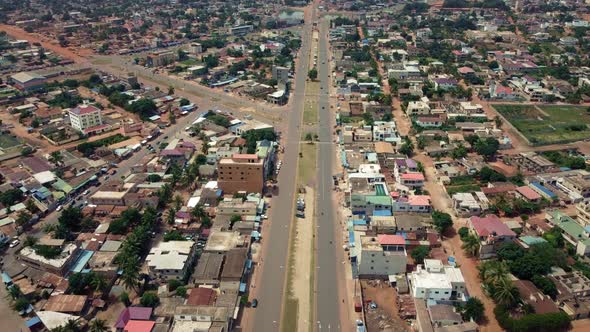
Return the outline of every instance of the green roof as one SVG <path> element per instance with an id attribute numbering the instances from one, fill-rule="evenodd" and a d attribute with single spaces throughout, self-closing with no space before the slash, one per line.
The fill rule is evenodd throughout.
<path id="1" fill-rule="evenodd" d="M 391 197 L 387 196 L 383 196 L 367 195 L 365 199 L 367 203 L 370 203 L 374 205 L 392 205 L 392 201 Z"/>
<path id="2" fill-rule="evenodd" d="M 53 188 L 66 194 L 68 194 L 73 190 L 72 186 L 63 180 L 58 178 L 52 185 Z"/>
<path id="3" fill-rule="evenodd" d="M 541 237 L 535 236 L 521 236 L 519 239 L 524 243 L 530 246 L 531 245 L 546 243 L 547 241 Z"/>
<path id="4" fill-rule="evenodd" d="M 577 239 L 581 239 L 585 236 L 585 231 L 583 227 L 570 217 L 558 211 L 551 211 L 547 213 L 550 214 L 555 224 L 572 238 Z"/>

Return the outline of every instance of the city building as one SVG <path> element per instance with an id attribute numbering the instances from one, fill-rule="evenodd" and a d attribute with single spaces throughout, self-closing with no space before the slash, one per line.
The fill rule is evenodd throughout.
<path id="1" fill-rule="evenodd" d="M 47 81 L 46 77 L 33 72 L 22 72 L 10 76 L 10 82 L 18 89 L 22 91 L 32 91 L 40 89 L 44 87 Z"/>
<path id="2" fill-rule="evenodd" d="M 173 279 L 180 280 L 184 278 L 188 269 L 192 264 L 194 253 L 195 242 L 191 241 L 170 241 L 166 242 L 161 242 L 150 250 L 150 252 L 146 258 L 146 262 L 149 270 L 150 278 L 155 279 L 171 280 Z"/>
<path id="3" fill-rule="evenodd" d="M 154 52 L 147 55 L 146 64 L 149 67 L 156 67 L 165 66 L 172 63 L 176 60 L 176 53 L 166 50 Z"/>
<path id="4" fill-rule="evenodd" d="M 405 248 L 405 240 L 401 235 L 380 234 L 376 237 L 372 236 L 360 236 L 361 247 L 361 251 L 358 257 L 358 272 L 360 277 L 373 278 L 386 278 L 390 275 L 406 273 L 407 255 Z"/>
<path id="5" fill-rule="evenodd" d="M 443 261 L 432 259 L 425 259 L 423 264 L 419 264 L 416 271 L 412 272 L 409 279 L 411 289 L 411 293 L 414 298 L 439 301 L 447 301 L 452 299 L 465 300 L 467 293 L 466 284 L 460 269 L 456 267 L 448 266 L 443 265 Z"/>
<path id="6" fill-rule="evenodd" d="M 262 191 L 264 184 L 265 177 L 264 170 L 264 161 L 255 154 L 235 154 L 230 158 L 223 158 L 218 163 L 218 183 L 219 187 L 225 193 L 231 194 L 241 191 L 253 193 L 258 193 Z"/>
<path id="7" fill-rule="evenodd" d="M 514 241 L 516 237 L 516 233 L 512 231 L 509 227 L 500 220 L 498 216 L 491 214 L 484 217 L 473 216 L 468 221 L 468 226 L 471 232 L 479 238 L 480 242 L 480 246 L 479 253 L 480 259 L 484 259 L 491 258 L 496 256 L 496 249 L 504 243 Z"/>
<path id="8" fill-rule="evenodd" d="M 73 128 L 81 132 L 86 133 L 88 129 L 99 128 L 103 123 L 100 109 L 94 106 L 90 105 L 81 105 L 69 110 L 70 123 Z"/>

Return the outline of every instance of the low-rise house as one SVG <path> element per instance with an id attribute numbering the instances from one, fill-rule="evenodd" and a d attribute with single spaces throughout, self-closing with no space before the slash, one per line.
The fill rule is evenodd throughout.
<path id="1" fill-rule="evenodd" d="M 171 241 L 167 242 L 162 242 L 158 245 L 152 248 L 146 258 L 146 262 L 149 270 L 150 276 L 154 279 L 174 280 L 179 280 L 183 279 L 189 268 L 192 264 L 195 254 L 193 241 Z"/>
<path id="2" fill-rule="evenodd" d="M 411 195 L 409 196 L 405 196 L 397 197 L 393 202 L 392 207 L 392 211 L 397 213 L 400 212 L 406 212 L 429 213 L 432 211 L 431 197 L 428 195 Z"/>
<path id="3" fill-rule="evenodd" d="M 61 254 L 55 258 L 48 259 L 36 253 L 34 248 L 30 247 L 26 247 L 20 250 L 19 255 L 20 259 L 29 265 L 37 269 L 44 270 L 55 274 L 61 276 L 65 275 L 78 259 L 80 251 L 77 245 L 73 243 L 70 243 L 63 246 Z"/>
<path id="4" fill-rule="evenodd" d="M 549 222 L 562 230 L 562 237 L 576 249 L 576 254 L 582 256 L 586 256 L 590 255 L 590 231 L 582 226 L 572 218 L 557 210 L 555 210 L 546 212 L 546 218 Z"/>
<path id="5" fill-rule="evenodd" d="M 33 91 L 38 90 L 44 87 L 47 81 L 47 78 L 43 76 L 33 72 L 23 72 L 12 75 L 10 78 L 10 82 L 18 89 L 22 91 Z"/>
<path id="6" fill-rule="evenodd" d="M 420 100 L 421 101 L 410 101 L 406 109 L 406 112 L 409 116 L 426 115 L 430 114 L 431 110 L 430 106 L 429 106 L 428 102 Z"/>
<path id="7" fill-rule="evenodd" d="M 407 255 L 405 248 L 405 239 L 399 235 L 392 235 L 380 234 L 376 237 L 370 236 L 360 236 L 361 248 L 361 252 L 358 258 L 358 272 L 360 277 L 373 278 L 386 278 L 390 275 L 406 273 Z"/>
<path id="8" fill-rule="evenodd" d="M 590 278 L 586 277 L 581 271 L 573 270 L 572 272 L 564 273 L 555 273 L 549 276 L 549 279 L 555 283 L 558 293 L 556 300 L 561 310 L 568 314 L 571 319 L 582 319 L 590 317 L 590 286 Z"/>
<path id="9" fill-rule="evenodd" d="M 539 155 L 534 152 L 522 152 L 517 154 L 508 156 L 505 157 L 505 160 L 514 165 L 520 170 L 522 171 L 534 173 L 544 173 L 549 172 L 555 169 L 555 164 L 543 157 Z"/>
<path id="10" fill-rule="evenodd" d="M 432 324 L 434 327 L 449 326 L 458 325 L 463 323 L 462 317 L 460 313 L 456 311 L 454 306 L 447 304 L 436 304 L 428 307 L 428 310 Z"/>
<path id="11" fill-rule="evenodd" d="M 516 188 L 516 196 L 533 203 L 540 202 L 542 198 L 539 194 L 528 186 L 521 186 Z"/>
<path id="12" fill-rule="evenodd" d="M 516 233 L 509 229 L 496 215 L 491 214 L 484 217 L 480 217 L 474 216 L 469 219 L 468 224 L 471 233 L 477 236 L 480 241 L 480 246 L 479 253 L 480 259 L 485 259 L 495 257 L 496 253 L 496 249 L 504 243 L 514 241 L 516 237 Z"/>
<path id="13" fill-rule="evenodd" d="M 537 314 L 556 313 L 560 312 L 559 308 L 548 295 L 543 294 L 531 281 L 527 280 L 516 280 L 512 282 L 518 289 L 521 299 L 528 304 L 534 308 L 534 312 Z"/>
<path id="14" fill-rule="evenodd" d="M 467 294 L 466 284 L 460 269 L 455 267 L 443 265 L 443 261 L 432 259 L 425 259 L 423 264 L 418 265 L 416 270 L 410 274 L 409 281 L 411 289 L 411 293 L 414 298 L 429 300 L 440 301 L 455 299 L 464 300 Z"/>
<path id="15" fill-rule="evenodd" d="M 457 216 L 461 217 L 465 217 L 478 216 L 489 208 L 489 202 L 486 196 L 483 192 L 476 192 L 472 193 L 456 193 L 452 195 L 453 208 Z"/>

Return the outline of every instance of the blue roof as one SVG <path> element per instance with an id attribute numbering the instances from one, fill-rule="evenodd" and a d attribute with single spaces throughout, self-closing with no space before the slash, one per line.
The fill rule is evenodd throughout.
<path id="1" fill-rule="evenodd" d="M 392 216 L 392 214 L 391 210 L 374 210 L 373 212 L 373 216 Z"/>
<path id="2" fill-rule="evenodd" d="M 537 182 L 533 182 L 529 185 L 535 186 L 534 187 L 541 191 L 548 196 L 552 198 L 558 197 L 556 195 L 556 194 L 551 191 L 544 186 Z"/>
<path id="3" fill-rule="evenodd" d="M 37 316 L 34 317 L 26 321 L 26 324 L 27 328 L 30 328 L 41 322 L 40 318 Z"/>
<path id="4" fill-rule="evenodd" d="M 253 263 L 251 259 L 248 259 L 246 262 L 246 267 L 247 269 L 251 269 Z"/>
<path id="5" fill-rule="evenodd" d="M 354 231 L 350 230 L 352 231 L 349 231 L 349 243 L 351 246 L 355 244 L 355 242 Z"/>
<path id="6" fill-rule="evenodd" d="M 260 237 L 260 233 L 257 231 L 252 231 L 251 233 L 251 237 L 257 239 Z"/>
<path id="7" fill-rule="evenodd" d="M 341 162 L 343 167 L 348 168 L 349 165 L 348 164 L 346 156 L 346 153 L 343 149 L 341 152 Z"/>
<path id="8" fill-rule="evenodd" d="M 70 272 L 77 273 L 79 273 L 83 271 L 86 265 L 93 255 L 95 253 L 92 251 L 86 250 L 82 250 L 82 252 L 78 258 L 78 259 L 74 265 L 70 270 Z"/>
<path id="9" fill-rule="evenodd" d="M 240 283 L 239 290 L 240 293 L 244 293 L 246 290 L 246 285 L 247 287 L 246 283 Z"/>
<path id="10" fill-rule="evenodd" d="M 368 223 L 365 220 L 361 219 L 357 219 L 352 221 L 353 225 L 365 225 Z"/>
<path id="11" fill-rule="evenodd" d="M 11 278 L 6 272 L 2 272 L 2 279 L 5 285 L 6 284 L 12 283 L 12 279 Z"/>
<path id="12" fill-rule="evenodd" d="M 568 171 L 572 169 L 568 167 L 567 167 L 560 167 L 559 170 L 562 171 Z"/>

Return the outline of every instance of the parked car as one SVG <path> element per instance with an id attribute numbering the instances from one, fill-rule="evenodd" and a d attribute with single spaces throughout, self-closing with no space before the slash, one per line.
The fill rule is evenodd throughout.
<path id="1" fill-rule="evenodd" d="M 257 299 L 253 299 L 251 303 L 251 307 L 254 308 L 256 308 L 258 305 L 258 301 Z"/>
<path id="2" fill-rule="evenodd" d="M 20 244 L 20 240 L 16 239 L 17 240 L 12 241 L 9 246 L 11 248 L 13 248 L 19 245 Z"/>

